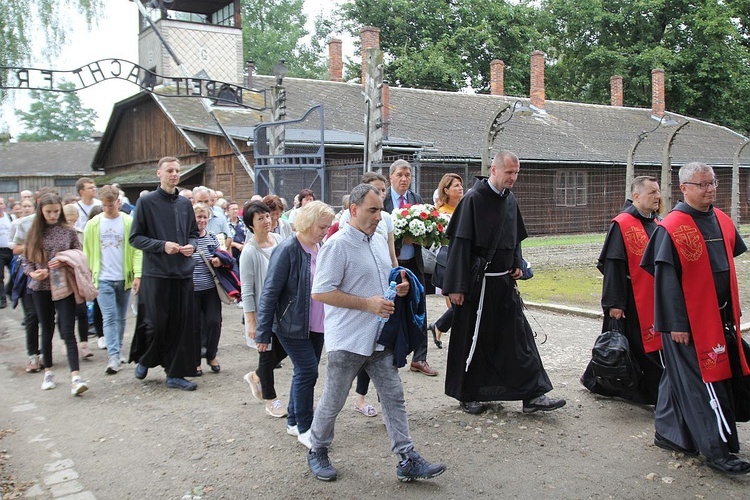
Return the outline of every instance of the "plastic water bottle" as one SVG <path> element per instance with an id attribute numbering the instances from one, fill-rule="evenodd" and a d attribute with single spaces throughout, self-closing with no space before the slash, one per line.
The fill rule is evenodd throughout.
<path id="1" fill-rule="evenodd" d="M 63 270 L 58 268 L 54 269 L 48 268 L 50 282 L 53 287 L 61 287 L 65 286 L 65 279 Z M 54 256 L 50 261 L 54 260 Z"/>
<path id="2" fill-rule="evenodd" d="M 396 285 L 397 285 L 395 281 L 391 281 L 388 289 L 384 293 L 384 298 L 389 301 L 393 302 L 397 295 L 396 289 Z M 378 316 L 377 319 L 379 323 L 384 323 L 388 321 L 389 317 Z"/>

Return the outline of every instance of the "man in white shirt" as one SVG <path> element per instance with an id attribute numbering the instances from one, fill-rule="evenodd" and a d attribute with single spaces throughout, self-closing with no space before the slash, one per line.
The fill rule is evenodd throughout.
<path id="1" fill-rule="evenodd" d="M 89 219 L 89 216 L 94 206 L 103 204 L 102 202 L 95 197 L 96 193 L 96 187 L 92 179 L 84 177 L 77 180 L 75 187 L 80 199 L 76 204 L 79 213 L 79 217 L 75 224 L 75 228 L 80 231 L 83 231 Z"/>

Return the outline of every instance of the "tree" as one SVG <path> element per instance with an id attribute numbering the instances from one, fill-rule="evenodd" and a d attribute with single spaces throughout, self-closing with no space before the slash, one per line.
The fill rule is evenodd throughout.
<path id="1" fill-rule="evenodd" d="M 97 115 L 94 110 L 83 107 L 76 93 L 72 91 L 76 86 L 70 82 L 60 83 L 60 88 L 69 92 L 29 91 L 34 102 L 31 104 L 29 112 L 18 110 L 16 113 L 27 132 L 20 134 L 18 138 L 21 141 L 39 142 L 44 141 L 74 141 L 89 140 L 94 132 L 94 125 Z"/>
<path id="2" fill-rule="evenodd" d="M 82 15 L 90 25 L 97 20 L 102 11 L 103 5 L 102 0 L 3 0 L 3 5 L 0 11 L 0 65 L 12 66 L 17 65 L 28 59 L 30 53 L 32 36 L 41 31 L 45 39 L 45 53 L 50 59 L 58 54 L 59 49 L 63 46 L 70 32 L 71 26 L 70 19 L 71 15 Z"/>
<path id="3" fill-rule="evenodd" d="M 457 90 L 468 85 L 482 92 L 489 89 L 490 61 L 497 58 L 503 59 L 506 64 L 506 89 L 510 92 L 520 94 L 528 87 L 528 58 L 540 36 L 535 26 L 536 10 L 528 1 L 508 2 L 488 0 L 352 0 L 342 6 L 341 17 L 351 33 L 356 36 L 361 26 L 374 26 L 380 28 L 381 47 L 385 53 L 386 65 L 385 76 L 391 83 L 411 87 L 447 90 Z"/>
<path id="4" fill-rule="evenodd" d="M 625 104 L 648 107 L 651 102 L 651 70 L 660 66 L 666 73 L 666 99 L 668 109 L 742 130 L 750 129 L 749 117 L 750 77 L 748 73 L 749 55 L 741 14 L 729 3 L 704 0 L 615 0 L 584 2 L 573 0 L 546 0 L 540 5 L 546 16 L 547 51 L 551 63 L 547 73 L 548 95 L 555 99 L 605 103 L 609 101 L 609 77 L 615 74 L 623 75 Z"/>
<path id="5" fill-rule="evenodd" d="M 305 25 L 307 18 L 303 11 L 303 0 L 243 0 L 241 7 L 244 53 L 246 60 L 252 60 L 259 74 L 273 75 L 273 67 L 283 58 L 289 70 L 289 76 L 309 78 L 325 78 L 327 68 L 321 56 L 322 52 L 321 43 L 331 31 L 330 23 L 320 17 L 316 21 L 316 31 L 312 44 L 306 45 L 301 40 L 308 35 Z"/>

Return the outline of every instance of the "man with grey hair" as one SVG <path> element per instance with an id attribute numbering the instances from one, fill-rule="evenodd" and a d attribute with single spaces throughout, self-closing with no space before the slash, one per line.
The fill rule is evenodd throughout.
<path id="1" fill-rule="evenodd" d="M 596 266 L 603 275 L 603 282 L 601 303 L 604 315 L 602 331 L 609 331 L 612 322 L 617 321 L 620 330 L 627 337 L 631 351 L 641 371 L 638 383 L 629 387 L 598 380 L 594 373 L 593 364 L 589 364 L 581 379 L 582 384 L 593 392 L 607 396 L 617 396 L 639 404 L 656 404 L 659 384 L 663 370 L 658 352 L 661 348 L 661 335 L 653 330 L 653 277 L 639 266 L 647 243 L 657 224 L 661 194 L 657 178 L 649 176 L 639 176 L 633 179 L 631 187 L 632 200 L 626 200 L 621 212 L 612 221 Z"/>
<path id="2" fill-rule="evenodd" d="M 504 150 L 493 158 L 489 178 L 480 178 L 457 205 L 448 228 L 450 243 L 446 272 L 443 282 L 443 293 L 449 296 L 455 311 L 446 371 L 445 393 L 458 400 L 463 411 L 475 415 L 485 410 L 484 402 L 522 400 L 522 413 L 557 410 L 567 404 L 564 399 L 546 396 L 553 387 L 541 361 L 532 330 L 525 317 L 515 282 L 523 276 L 521 242 L 528 236 L 514 195 L 511 191 L 521 170 L 517 155 Z"/>
<path id="3" fill-rule="evenodd" d="M 325 303 L 325 343 L 328 366 L 324 390 L 316 408 L 311 428 L 311 448 L 307 456 L 309 466 L 316 478 L 326 481 L 336 480 L 337 474 L 328 457 L 328 448 L 333 441 L 335 420 L 346 402 L 355 376 L 362 368 L 369 374 L 378 391 L 384 411 L 384 417 L 393 453 L 401 456 L 396 475 L 402 481 L 435 477 L 445 471 L 445 465 L 429 463 L 416 452 L 409 431 L 402 384 L 394 360 L 394 350 L 377 343 L 383 323 L 378 320 L 395 312 L 395 304 L 382 296 L 389 285 L 391 261 L 386 239 L 375 231 L 381 218 L 382 203 L 379 191 L 370 184 L 360 184 L 353 189 L 350 198 L 351 220 L 320 249 L 311 293 L 312 299 Z M 410 285 L 406 277 L 406 271 L 401 271 L 401 283 L 396 286 L 397 295 L 403 297 L 408 294 Z"/>
<path id="4" fill-rule="evenodd" d="M 412 181 L 412 167 L 408 161 L 400 159 L 391 164 L 389 170 L 390 188 L 386 194 L 384 201 L 384 210 L 390 214 L 396 208 L 402 208 L 416 204 L 422 204 L 423 200 L 420 195 L 410 189 Z M 420 245 L 411 243 L 410 237 L 395 239 L 395 250 L 399 265 L 408 269 L 414 274 L 423 286 L 425 285 L 424 266 Z M 418 372 L 428 376 L 435 376 L 439 373 L 427 363 L 427 320 L 423 326 L 424 336 L 424 342 L 414 352 L 410 367 L 410 371 Z"/>
<path id="5" fill-rule="evenodd" d="M 193 197 L 192 201 L 194 205 L 201 202 L 211 208 L 211 214 L 206 229 L 219 237 L 220 241 L 222 237 L 218 235 L 222 233 L 225 240 L 230 233 L 230 231 L 226 217 L 222 216 L 220 217 L 214 212 L 212 207 L 213 203 L 211 196 L 212 190 L 204 186 L 199 186 L 192 189 Z"/>
<path id="6" fill-rule="evenodd" d="M 750 368 L 745 353 L 750 352 L 740 333 L 740 311 L 737 280 L 734 258 L 745 252 L 747 248 L 731 219 L 714 205 L 718 183 L 712 167 L 695 161 L 684 166 L 679 171 L 680 189 L 684 197 L 657 227 L 647 247 L 641 263 L 643 268 L 654 276 L 654 330 L 661 332 L 665 370 L 661 379 L 655 413 L 655 445 L 664 449 L 691 455 L 703 454 L 707 466 L 726 474 L 747 474 L 750 470 L 750 463 L 734 454 L 739 451 L 736 421 L 750 421 L 750 402 L 748 396 Z"/>

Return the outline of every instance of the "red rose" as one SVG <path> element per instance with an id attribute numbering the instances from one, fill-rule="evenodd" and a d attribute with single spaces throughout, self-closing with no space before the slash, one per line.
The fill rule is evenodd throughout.
<path id="1" fill-rule="evenodd" d="M 409 214 L 409 213 L 408 209 L 403 209 L 401 212 L 401 216 L 403 217 L 407 217 Z"/>
<path id="2" fill-rule="evenodd" d="M 435 218 L 439 216 L 439 212 L 437 210 L 433 210 L 430 215 Z"/>
<path id="3" fill-rule="evenodd" d="M 438 232 L 442 233 L 444 231 L 444 227 L 440 222 L 439 224 L 438 222 L 437 227 Z"/>
<path id="4" fill-rule="evenodd" d="M 420 212 L 419 217 L 423 220 L 427 220 L 429 218 L 429 214 L 425 212 Z"/>

